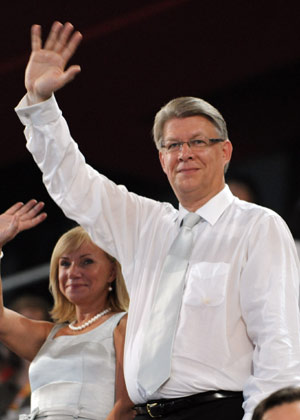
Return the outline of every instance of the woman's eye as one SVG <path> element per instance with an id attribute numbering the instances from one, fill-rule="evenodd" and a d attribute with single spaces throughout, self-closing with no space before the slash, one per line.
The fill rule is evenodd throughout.
<path id="1" fill-rule="evenodd" d="M 67 267 L 71 264 L 69 262 L 65 260 L 61 260 L 59 264 L 59 265 L 63 267 Z"/>
<path id="2" fill-rule="evenodd" d="M 85 259 L 83 262 L 84 265 L 88 265 L 93 263 L 93 260 L 91 259 Z"/>

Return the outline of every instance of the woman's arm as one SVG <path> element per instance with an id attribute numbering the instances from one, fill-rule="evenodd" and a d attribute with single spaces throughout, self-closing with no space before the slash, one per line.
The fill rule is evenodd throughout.
<path id="1" fill-rule="evenodd" d="M 116 355 L 116 368 L 115 391 L 115 395 L 116 397 L 115 404 L 112 410 L 109 414 L 106 420 L 129 420 L 135 418 L 135 413 L 133 409 L 133 404 L 128 395 L 125 383 L 124 375 L 123 370 L 123 360 L 125 337 L 127 318 L 126 314 L 115 329 L 114 334 L 114 340 Z"/>
<path id="2" fill-rule="evenodd" d="M 52 327 L 53 323 L 38 321 L 33 321 L 15 312 L 4 307 L 3 302 L 1 274 L 0 276 L 0 341 L 18 355 L 28 360 L 32 360 L 43 343 Z M 0 254 L 4 245 L 15 237 L 21 231 L 35 226 L 46 218 L 46 213 L 40 213 L 44 205 L 43 203 L 37 203 L 36 200 L 31 200 L 24 205 L 23 203 L 17 203 L 2 214 L 0 216 Z"/>

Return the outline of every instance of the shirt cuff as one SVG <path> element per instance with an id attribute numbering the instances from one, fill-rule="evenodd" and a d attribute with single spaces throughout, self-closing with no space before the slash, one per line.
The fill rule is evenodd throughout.
<path id="1" fill-rule="evenodd" d="M 39 126 L 47 124 L 57 120 L 62 114 L 61 110 L 59 108 L 54 95 L 53 95 L 47 100 L 33 105 L 29 105 L 28 100 L 27 93 L 15 108 L 15 112 L 16 112 L 20 120 L 24 126 L 32 125 Z"/>

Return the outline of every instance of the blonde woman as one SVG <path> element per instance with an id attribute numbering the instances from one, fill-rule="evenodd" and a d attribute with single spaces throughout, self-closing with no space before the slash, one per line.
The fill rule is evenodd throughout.
<path id="1" fill-rule="evenodd" d="M 132 419 L 134 415 L 132 404 L 127 395 L 123 374 L 123 352 L 127 313 L 129 300 L 119 264 L 116 260 L 94 244 L 87 233 L 79 226 L 65 233 L 58 241 L 53 252 L 50 265 L 50 287 L 54 300 L 54 305 L 51 314 L 54 322 L 31 320 L 4 307 L 1 301 L 0 316 L 0 338 L 3 343 L 18 355 L 32 362 L 29 372 L 32 395 L 31 400 L 31 419 L 77 419 L 93 420 Z M 0 215 L 0 249 L 20 231 L 30 227 L 43 220 L 43 215 L 36 216 L 41 209 L 41 204 L 28 204 L 10 208 L 10 214 Z M 20 218 L 25 216 L 27 225 L 20 225 Z"/>

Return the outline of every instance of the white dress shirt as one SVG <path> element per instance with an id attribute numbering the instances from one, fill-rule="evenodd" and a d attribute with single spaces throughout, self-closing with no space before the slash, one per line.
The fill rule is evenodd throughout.
<path id="1" fill-rule="evenodd" d="M 256 404 L 271 392 L 287 385 L 300 385 L 300 327 L 298 305 L 299 281 L 299 262 L 292 236 L 281 217 L 271 210 L 242 201 L 232 195 L 227 186 L 196 212 L 204 219 L 194 229 L 194 246 L 186 279 L 181 311 L 173 349 L 171 378 L 151 398 L 175 398 L 210 390 L 220 389 L 244 392 L 244 420 L 249 420 Z M 178 232 L 180 222 L 187 211 L 179 205 L 179 211 L 168 203 L 162 203 L 128 192 L 125 187 L 117 185 L 87 165 L 75 142 L 71 138 L 68 127 L 53 97 L 44 103 L 28 107 L 25 96 L 16 110 L 25 128 L 27 146 L 43 173 L 43 180 L 51 196 L 69 218 L 75 220 L 89 232 L 95 243 L 120 261 L 131 299 L 127 329 L 125 356 L 125 377 L 129 394 L 134 403 L 142 403 L 147 399 L 138 388 L 136 380 L 143 337 L 152 302 L 167 251 Z"/>

